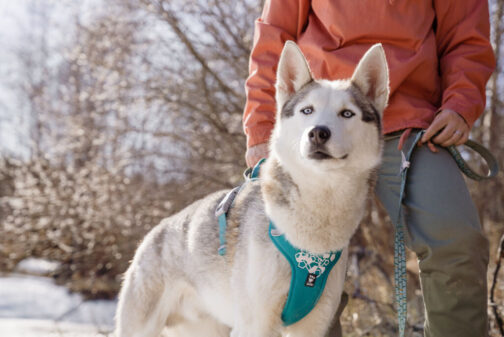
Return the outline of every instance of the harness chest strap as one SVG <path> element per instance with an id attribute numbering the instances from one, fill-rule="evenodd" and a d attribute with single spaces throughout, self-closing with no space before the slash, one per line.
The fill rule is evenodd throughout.
<path id="1" fill-rule="evenodd" d="M 272 241 L 289 263 L 291 268 L 291 281 L 287 299 L 281 317 L 285 326 L 296 323 L 310 313 L 317 303 L 324 290 L 326 282 L 331 270 L 340 258 L 342 251 L 331 252 L 321 255 L 315 255 L 295 247 L 287 241 L 284 235 L 279 233 L 272 222 L 270 220 L 269 231 L 269 235 Z"/>

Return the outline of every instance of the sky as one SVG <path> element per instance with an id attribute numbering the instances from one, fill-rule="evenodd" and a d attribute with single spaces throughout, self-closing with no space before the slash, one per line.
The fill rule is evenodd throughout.
<path id="1" fill-rule="evenodd" d="M 19 74 L 22 70 L 21 65 L 18 61 L 17 52 L 28 52 L 33 46 L 33 42 L 29 38 L 31 34 L 45 28 L 50 47 L 62 42 L 69 37 L 61 34 L 69 20 L 73 18 L 73 14 L 69 7 L 78 11 L 80 18 L 84 21 L 88 19 L 92 13 L 99 11 L 99 6 L 102 0 L 83 0 L 72 4 L 72 0 L 18 0 L 12 1 L 0 0 L 0 153 L 11 153 L 25 157 L 28 155 L 26 144 L 22 143 L 26 136 L 29 129 L 30 121 L 27 108 L 16 93 L 17 88 L 12 83 L 19 78 Z M 41 22 L 33 19 L 33 12 L 48 9 L 48 27 L 42 27 Z"/>
<path id="2" fill-rule="evenodd" d="M 20 46 L 20 42 L 23 29 L 28 25 L 28 18 L 25 1 L 6 1 L 4 0 L 0 2 L 0 40 L 0 151 L 19 152 L 20 148 L 17 141 L 18 136 L 18 132 L 25 128 L 23 118 L 23 112 L 17 111 L 18 103 L 10 83 L 15 76 L 17 64 L 13 53 L 15 49 Z"/>

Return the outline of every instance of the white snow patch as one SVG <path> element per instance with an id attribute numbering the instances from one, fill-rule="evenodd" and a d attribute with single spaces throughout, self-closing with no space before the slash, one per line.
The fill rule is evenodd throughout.
<path id="1" fill-rule="evenodd" d="M 18 263 L 16 267 L 16 271 L 21 273 L 25 273 L 37 275 L 46 275 L 51 273 L 55 271 L 60 267 L 60 263 L 56 261 L 52 261 L 44 259 L 38 258 L 34 258 L 30 257 L 23 260 Z"/>
<path id="2" fill-rule="evenodd" d="M 70 293 L 66 288 L 56 285 L 50 278 L 35 276 L 13 274 L 0 278 L 0 332 L 1 337 L 62 336 L 100 336 L 113 330 L 113 319 L 116 308 L 116 301 L 102 300 L 84 301 L 81 295 Z"/>
<path id="3" fill-rule="evenodd" d="M 52 321 L 44 320 L 20 319 L 4 319 L 0 318 L 0 329 L 2 337 L 84 337 L 107 336 L 111 336 L 107 331 L 101 331 L 95 327 L 87 325 L 71 323 L 57 323 Z"/>

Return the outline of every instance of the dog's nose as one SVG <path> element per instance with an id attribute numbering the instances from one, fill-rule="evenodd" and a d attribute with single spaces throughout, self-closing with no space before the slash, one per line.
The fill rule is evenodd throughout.
<path id="1" fill-rule="evenodd" d="M 330 138 L 331 134 L 330 129 L 325 126 L 315 126 L 314 128 L 309 131 L 308 135 L 310 142 L 314 145 L 322 145 L 326 143 L 329 138 Z"/>

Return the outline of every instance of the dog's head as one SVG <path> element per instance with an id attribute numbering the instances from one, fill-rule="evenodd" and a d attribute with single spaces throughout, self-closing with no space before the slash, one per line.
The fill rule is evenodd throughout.
<path id="1" fill-rule="evenodd" d="M 389 91 L 388 69 L 383 48 L 380 43 L 371 47 L 361 59 L 351 79 L 332 81 L 313 79 L 305 57 L 294 42 L 288 41 L 283 49 L 277 69 L 276 95 L 277 109 L 276 124 L 271 141 L 270 148 L 284 166 L 295 166 L 305 170 L 329 171 L 347 168 L 351 170 L 364 171 L 374 168 L 380 163 L 383 141 L 381 133 L 381 118 L 388 101 Z"/>

